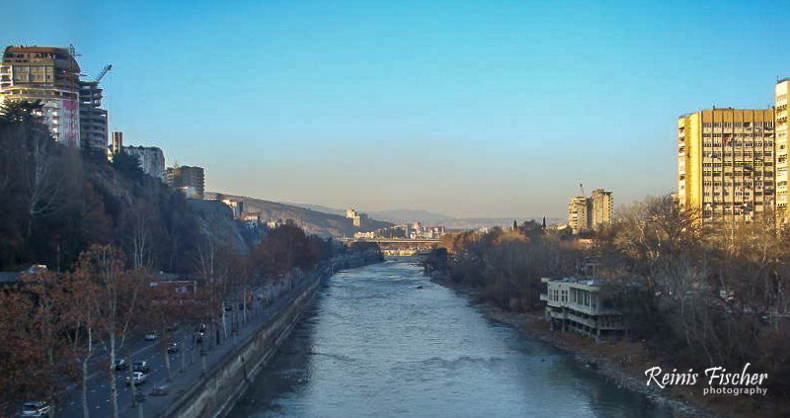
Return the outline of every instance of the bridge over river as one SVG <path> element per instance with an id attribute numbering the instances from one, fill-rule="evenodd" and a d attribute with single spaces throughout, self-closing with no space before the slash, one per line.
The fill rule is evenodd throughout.
<path id="1" fill-rule="evenodd" d="M 372 242 L 377 243 L 385 256 L 410 256 L 424 254 L 430 251 L 442 242 L 440 239 L 408 239 L 386 238 L 342 238 L 341 240 L 347 243 L 358 242 Z"/>

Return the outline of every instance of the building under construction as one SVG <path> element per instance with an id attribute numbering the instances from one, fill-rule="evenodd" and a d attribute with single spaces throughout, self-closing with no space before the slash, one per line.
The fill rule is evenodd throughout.
<path id="1" fill-rule="evenodd" d="M 108 119 L 107 110 L 101 108 L 103 92 L 98 83 L 112 66 L 107 66 L 96 79 L 89 81 L 80 81 L 80 67 L 76 60 L 73 48 L 8 46 L 4 51 L 0 68 L 0 102 L 15 100 L 41 101 L 43 105 L 43 118 L 56 141 L 80 147 L 86 147 L 93 151 L 106 156 L 108 137 Z"/>
<path id="2" fill-rule="evenodd" d="M 0 68 L 0 102 L 11 100 L 40 100 L 43 105 L 43 118 L 57 141 L 80 147 L 79 92 L 79 80 L 80 68 L 69 49 L 53 47 L 39 47 L 7 46 L 4 51 Z"/>

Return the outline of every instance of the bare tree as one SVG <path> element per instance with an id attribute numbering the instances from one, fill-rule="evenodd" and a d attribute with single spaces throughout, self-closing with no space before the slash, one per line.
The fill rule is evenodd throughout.
<path id="1" fill-rule="evenodd" d="M 90 275 L 97 285 L 97 292 L 96 297 L 102 306 L 102 315 L 104 319 L 98 333 L 99 338 L 109 354 L 109 373 L 112 414 L 113 418 L 118 418 L 118 390 L 115 375 L 115 366 L 119 351 L 124 347 L 127 337 L 135 325 L 138 303 L 138 298 L 147 284 L 149 276 L 145 271 L 138 269 L 127 271 L 123 269 L 123 254 L 110 246 L 93 245 L 88 251 L 81 256 L 80 264 L 90 271 Z"/>

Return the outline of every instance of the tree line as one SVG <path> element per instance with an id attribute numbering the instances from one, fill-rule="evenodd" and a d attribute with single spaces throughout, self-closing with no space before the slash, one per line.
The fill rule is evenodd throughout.
<path id="1" fill-rule="evenodd" d="M 790 380 L 785 378 L 790 372 L 790 316 L 787 293 L 790 289 L 790 238 L 786 230 L 779 227 L 774 214 L 767 212 L 750 223 L 706 223 L 695 211 L 682 211 L 670 196 L 647 199 L 628 207 L 586 240 L 575 239 L 562 232 L 548 232 L 532 221 L 507 230 L 496 228 L 487 233 L 467 232 L 446 236 L 442 246 L 426 258 L 426 269 L 453 282 L 477 288 L 483 296 L 505 309 L 521 312 L 540 311 L 545 305 L 538 299 L 542 289 L 540 278 L 581 275 L 585 261 L 594 260 L 598 277 L 627 284 L 616 298 L 630 326 L 629 338 L 644 341 L 647 349 L 674 368 L 692 368 L 696 370 L 717 366 L 739 371 L 747 362 L 769 374 L 769 395 L 782 399 L 790 395 Z"/>

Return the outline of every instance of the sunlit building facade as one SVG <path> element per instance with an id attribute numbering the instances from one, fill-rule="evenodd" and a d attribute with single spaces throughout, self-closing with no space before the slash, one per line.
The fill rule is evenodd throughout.
<path id="1" fill-rule="evenodd" d="M 678 120 L 678 203 L 683 210 L 689 211 L 694 210 L 701 214 L 704 221 L 730 222 L 747 221 L 774 208 L 776 200 L 776 192 L 774 128 L 775 115 L 774 109 L 748 109 L 714 108 L 683 115 Z"/>
<path id="2" fill-rule="evenodd" d="M 776 206 L 777 212 L 782 223 L 787 223 L 788 217 L 788 160 L 787 160 L 790 135 L 790 125 L 788 122 L 788 95 L 790 88 L 790 78 L 786 78 L 776 83 L 775 88 L 775 125 L 776 159 Z"/>

